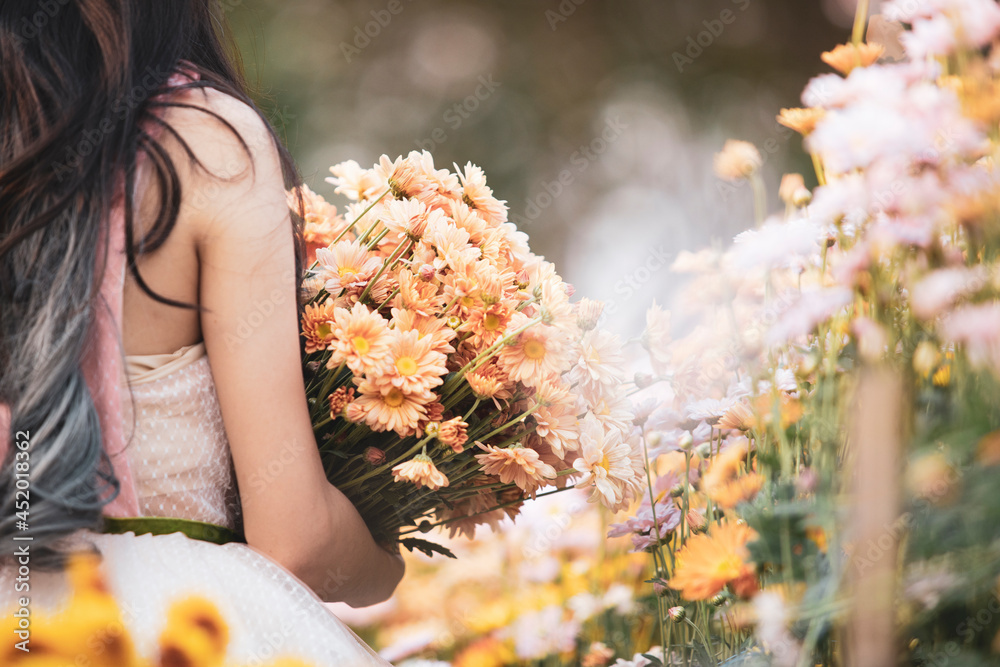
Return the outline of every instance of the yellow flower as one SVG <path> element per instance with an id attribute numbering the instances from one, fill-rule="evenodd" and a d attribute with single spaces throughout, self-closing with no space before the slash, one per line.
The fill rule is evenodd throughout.
<path id="1" fill-rule="evenodd" d="M 502 667 L 514 661 L 516 657 L 508 645 L 493 638 L 484 638 L 476 641 L 458 653 L 452 661 L 453 667 Z"/>
<path id="2" fill-rule="evenodd" d="M 216 605 L 208 599 L 198 596 L 191 596 L 172 605 L 167 614 L 167 624 L 159 638 L 161 667 L 169 667 L 173 665 L 186 665 L 201 667 L 214 667 L 223 663 L 229 639 L 229 630 Z"/>
<path id="3" fill-rule="evenodd" d="M 940 367 L 934 374 L 932 378 L 933 385 L 944 387 L 950 384 L 951 374 L 951 366 L 946 364 Z"/>
<path id="4" fill-rule="evenodd" d="M 693 535 L 677 553 L 674 575 L 667 583 L 669 587 L 681 592 L 682 597 L 688 600 L 708 600 L 720 591 L 729 584 L 737 595 L 746 596 L 757 588 L 754 565 L 746 562 L 749 557 L 749 551 L 745 545 L 757 537 L 756 531 L 745 525 L 733 523 L 715 525 L 708 534 Z"/>
<path id="5" fill-rule="evenodd" d="M 0 633 L 11 638 L 0 650 L 0 663 L 8 667 L 27 665 L 34 667 L 45 665 L 59 666 L 85 664 L 95 667 L 133 667 L 139 664 L 132 641 L 124 625 L 119 608 L 111 594 L 100 568 L 100 558 L 92 553 L 72 555 L 67 564 L 67 578 L 72 588 L 69 604 L 60 612 L 50 617 L 36 611 L 31 617 L 30 652 L 25 653 L 14 646 L 18 626 L 17 619 L 11 615 L 0 622 Z"/>

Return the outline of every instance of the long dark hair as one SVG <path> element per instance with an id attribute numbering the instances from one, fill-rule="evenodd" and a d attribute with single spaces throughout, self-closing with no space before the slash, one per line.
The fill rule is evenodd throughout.
<path id="1" fill-rule="evenodd" d="M 200 76 L 181 87 L 213 87 L 253 106 L 219 4 L 211 0 L 1 0 L 0 5 L 0 403 L 10 407 L 10 433 L 30 431 L 30 513 L 32 565 L 61 564 L 60 540 L 80 528 L 97 528 L 103 506 L 117 494 L 118 486 L 105 453 L 97 414 L 81 370 L 81 355 L 95 308 L 106 251 L 99 243 L 124 177 L 127 265 L 138 286 L 154 299 L 181 308 L 200 308 L 161 297 L 148 287 L 136 267 L 136 258 L 162 246 L 176 222 L 182 195 L 177 169 L 156 137 L 176 133 L 155 114 L 158 108 L 184 105 L 161 96 L 169 77 L 182 65 L 192 67 Z M 139 239 L 133 231 L 133 189 L 139 153 L 145 153 L 161 196 L 155 221 Z M 0 469 L 0 541 L 6 557 L 13 552 L 12 536 L 16 534 L 14 446 Z M 281 156 L 287 186 L 299 184 L 293 161 L 271 132 Z M 302 241 L 297 225 L 293 225 L 298 247 L 297 275 L 301 275 Z M 239 137 L 239 133 L 220 116 L 215 117 Z M 189 158 L 198 161 L 182 141 Z"/>

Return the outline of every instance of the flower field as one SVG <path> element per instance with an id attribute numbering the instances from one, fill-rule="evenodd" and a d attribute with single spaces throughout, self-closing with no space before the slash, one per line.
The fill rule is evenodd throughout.
<path id="1" fill-rule="evenodd" d="M 883 45 L 865 41 L 867 6 L 859 14 L 852 40 L 822 58 L 836 72 L 817 76 L 802 93 L 803 108 L 782 110 L 778 121 L 800 133 L 816 173 L 785 175 L 777 199 L 769 199 L 760 174 L 761 156 L 751 144 L 729 141 L 715 160 L 722 183 L 750 182 L 756 199 L 747 229 L 727 246 L 682 253 L 671 267 L 677 295 L 669 307 L 650 306 L 646 329 L 627 342 L 609 334 L 584 340 L 581 361 L 593 377 L 615 378 L 615 368 L 627 368 L 631 438 L 639 438 L 648 478 L 641 497 L 617 514 L 572 491 L 524 505 L 515 524 L 455 547 L 459 562 L 413 559 L 408 590 L 388 605 L 352 619 L 363 633 L 401 665 L 887 665 L 990 665 L 1000 653 L 1000 505 L 996 500 L 1000 442 L 1000 267 L 1000 189 L 995 164 L 1000 124 L 1000 7 L 989 1 L 884 2 L 881 19 L 899 22 L 906 58 L 889 62 Z M 592 480 L 615 477 L 614 453 L 583 451 L 574 465 Z"/>

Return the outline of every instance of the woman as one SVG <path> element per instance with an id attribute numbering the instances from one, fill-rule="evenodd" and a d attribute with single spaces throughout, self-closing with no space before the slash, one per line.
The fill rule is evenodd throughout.
<path id="1" fill-rule="evenodd" d="M 95 548 L 101 553 L 112 590 L 134 617 L 139 646 L 151 642 L 171 597 L 191 589 L 217 600 L 231 621 L 234 658 L 289 653 L 323 664 L 385 664 L 323 608 L 319 598 L 361 606 L 387 599 L 404 573 L 401 558 L 377 545 L 353 506 L 325 477 L 312 434 L 299 359 L 297 287 L 302 251 L 286 205 L 285 186 L 294 185 L 294 171 L 287 153 L 251 102 L 218 34 L 221 11 L 211 0 L 54 0 L 47 2 L 0 2 L 0 398 L 2 471 L 0 529 L 6 566 L 0 572 L 0 606 L 7 610 L 15 599 L 11 553 L 30 535 L 31 598 L 35 612 L 59 605 L 65 586 L 59 567 L 73 550 Z M 101 534 L 102 516 L 138 516 L 185 518 L 222 525 L 245 535 L 246 544 L 215 545 L 181 535 Z M 17 523 L 15 454 L 30 471 L 29 530 Z"/>

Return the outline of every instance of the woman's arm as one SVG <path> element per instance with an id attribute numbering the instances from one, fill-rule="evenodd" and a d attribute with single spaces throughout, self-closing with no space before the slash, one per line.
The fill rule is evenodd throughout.
<path id="1" fill-rule="evenodd" d="M 179 146 L 165 140 L 183 182 L 182 214 L 195 234 L 200 270 L 200 304 L 207 309 L 201 316 L 202 331 L 231 448 L 243 506 L 246 541 L 292 571 L 326 600 L 364 606 L 388 599 L 403 575 L 403 561 L 378 546 L 351 502 L 326 480 L 311 426 L 299 353 L 293 237 L 278 156 L 266 127 L 253 110 L 226 94 L 209 89 L 205 95 L 195 90 L 185 94 L 186 100 L 215 111 L 232 124 L 250 147 L 251 159 L 236 137 L 217 120 L 197 110 L 172 109 L 167 119 L 212 174 L 191 165 Z"/>

